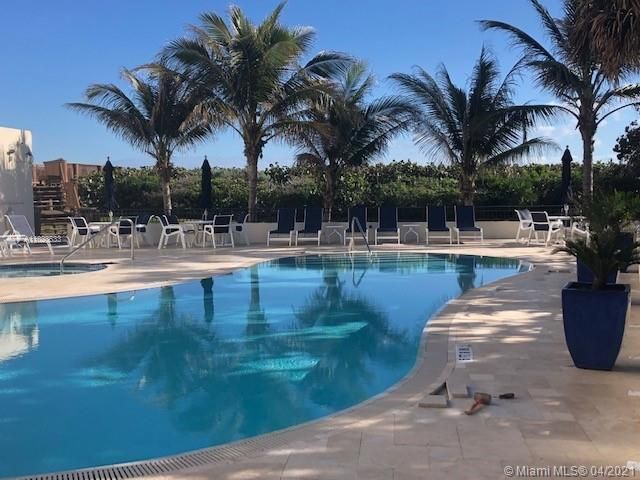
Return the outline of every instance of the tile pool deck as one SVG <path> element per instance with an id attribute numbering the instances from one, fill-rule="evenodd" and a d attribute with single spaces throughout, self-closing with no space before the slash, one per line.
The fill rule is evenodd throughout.
<path id="1" fill-rule="evenodd" d="M 560 288 L 576 274 L 568 257 L 550 255 L 550 249 L 496 241 L 485 244 L 410 250 L 515 257 L 536 263 L 535 270 L 471 291 L 448 304 L 427 326 L 423 359 L 412 375 L 392 390 L 363 405 L 273 437 L 272 445 L 267 436 L 259 449 L 237 458 L 161 476 L 167 479 L 405 479 L 504 479 L 505 466 L 604 465 L 625 465 L 640 461 L 640 299 L 637 273 L 623 274 L 620 281 L 632 284 L 632 310 L 616 369 L 610 373 L 575 369 L 564 345 L 560 304 Z M 0 302 L 139 289 L 227 271 L 278 256 L 302 253 L 303 249 L 249 248 L 209 250 L 140 250 L 136 261 L 123 260 L 104 271 L 56 278 L 0 280 Z M 462 414 L 470 399 L 453 399 L 449 408 L 421 408 L 417 406 L 429 387 L 447 376 L 456 384 L 491 393 L 515 392 L 516 400 L 498 400 L 473 417 Z M 460 343 L 471 344 L 475 361 L 455 366 L 452 356 L 453 346 Z M 78 260 L 111 260 L 115 253 L 95 250 L 82 255 Z M 386 246 L 385 251 L 406 249 Z"/>

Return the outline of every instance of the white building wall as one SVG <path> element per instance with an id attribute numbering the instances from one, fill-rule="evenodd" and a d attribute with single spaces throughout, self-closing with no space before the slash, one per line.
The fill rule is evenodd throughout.
<path id="1" fill-rule="evenodd" d="M 20 214 L 25 215 L 33 227 L 34 224 L 34 215 L 32 181 L 32 167 L 33 163 L 32 146 L 32 132 L 27 130 L 0 127 L 0 227 L 4 233 L 4 223 L 2 216 L 7 213 Z"/>

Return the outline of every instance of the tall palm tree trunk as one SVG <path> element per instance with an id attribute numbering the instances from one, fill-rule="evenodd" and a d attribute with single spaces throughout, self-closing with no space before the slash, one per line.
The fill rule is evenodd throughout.
<path id="1" fill-rule="evenodd" d="M 323 198 L 323 203 L 324 213 L 330 221 L 331 218 L 331 213 L 335 197 L 337 177 L 335 169 L 330 167 L 325 170 L 325 188 Z"/>
<path id="2" fill-rule="evenodd" d="M 585 204 L 589 204 L 593 195 L 593 146 L 595 130 L 591 125 L 585 123 L 580 125 L 580 130 L 583 146 L 583 197 Z"/>
<path id="3" fill-rule="evenodd" d="M 468 206 L 472 206 L 474 201 L 475 189 L 475 181 L 474 177 L 468 174 L 462 174 L 460 181 L 460 186 L 461 198 L 463 205 Z"/>
<path id="4" fill-rule="evenodd" d="M 170 183 L 169 179 L 168 179 L 163 176 L 161 181 L 162 185 L 163 207 L 166 214 L 172 214 L 172 207 L 171 190 Z"/>
<path id="5" fill-rule="evenodd" d="M 260 156 L 258 149 L 250 147 L 245 147 L 245 154 L 247 163 L 247 167 L 248 199 L 248 203 L 247 205 L 249 217 L 251 222 L 257 221 L 257 213 L 256 209 L 257 201 L 258 166 L 258 160 Z"/>
<path id="6" fill-rule="evenodd" d="M 163 201 L 163 209 L 166 214 L 172 214 L 172 203 L 170 181 L 171 183 L 171 174 L 170 159 L 161 151 L 157 156 L 157 161 L 156 168 L 160 177 Z"/>

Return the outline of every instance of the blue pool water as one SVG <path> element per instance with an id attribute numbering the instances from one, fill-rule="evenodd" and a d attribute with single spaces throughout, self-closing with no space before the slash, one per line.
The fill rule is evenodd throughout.
<path id="1" fill-rule="evenodd" d="M 39 263 L 37 264 L 26 264 L 4 265 L 0 265 L 0 279 L 5 278 L 31 277 L 64 275 L 81 273 L 100 270 L 106 267 L 101 264 L 74 264 L 70 263 L 65 265 L 62 272 L 61 272 L 59 263 Z"/>
<path id="2" fill-rule="evenodd" d="M 48 301 L 0 304 L 0 477 L 33 474 L 151 458 L 221 444 L 305 422 L 357 404 L 389 388 L 413 368 L 425 321 L 448 300 L 468 289 L 515 274 L 522 269 L 518 261 L 483 257 L 415 254 L 378 254 L 370 260 L 365 256 L 310 256 L 275 260 L 223 276 L 158 289 Z"/>

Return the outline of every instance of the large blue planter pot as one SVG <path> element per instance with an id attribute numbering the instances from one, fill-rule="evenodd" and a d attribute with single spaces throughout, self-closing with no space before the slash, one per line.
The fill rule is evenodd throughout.
<path id="1" fill-rule="evenodd" d="M 621 284 L 609 285 L 600 290 L 592 290 L 591 284 L 575 282 L 570 282 L 562 291 L 563 322 L 566 342 L 575 366 L 579 368 L 599 370 L 612 370 L 620 350 L 624 332 L 626 318 L 630 303 L 630 286 Z"/>
<path id="2" fill-rule="evenodd" d="M 593 283 L 593 274 L 591 270 L 585 264 L 578 260 L 577 261 L 577 281 L 581 283 Z M 617 276 L 618 272 L 612 272 L 608 275 L 606 283 L 609 284 L 615 284 L 617 280 Z"/>

